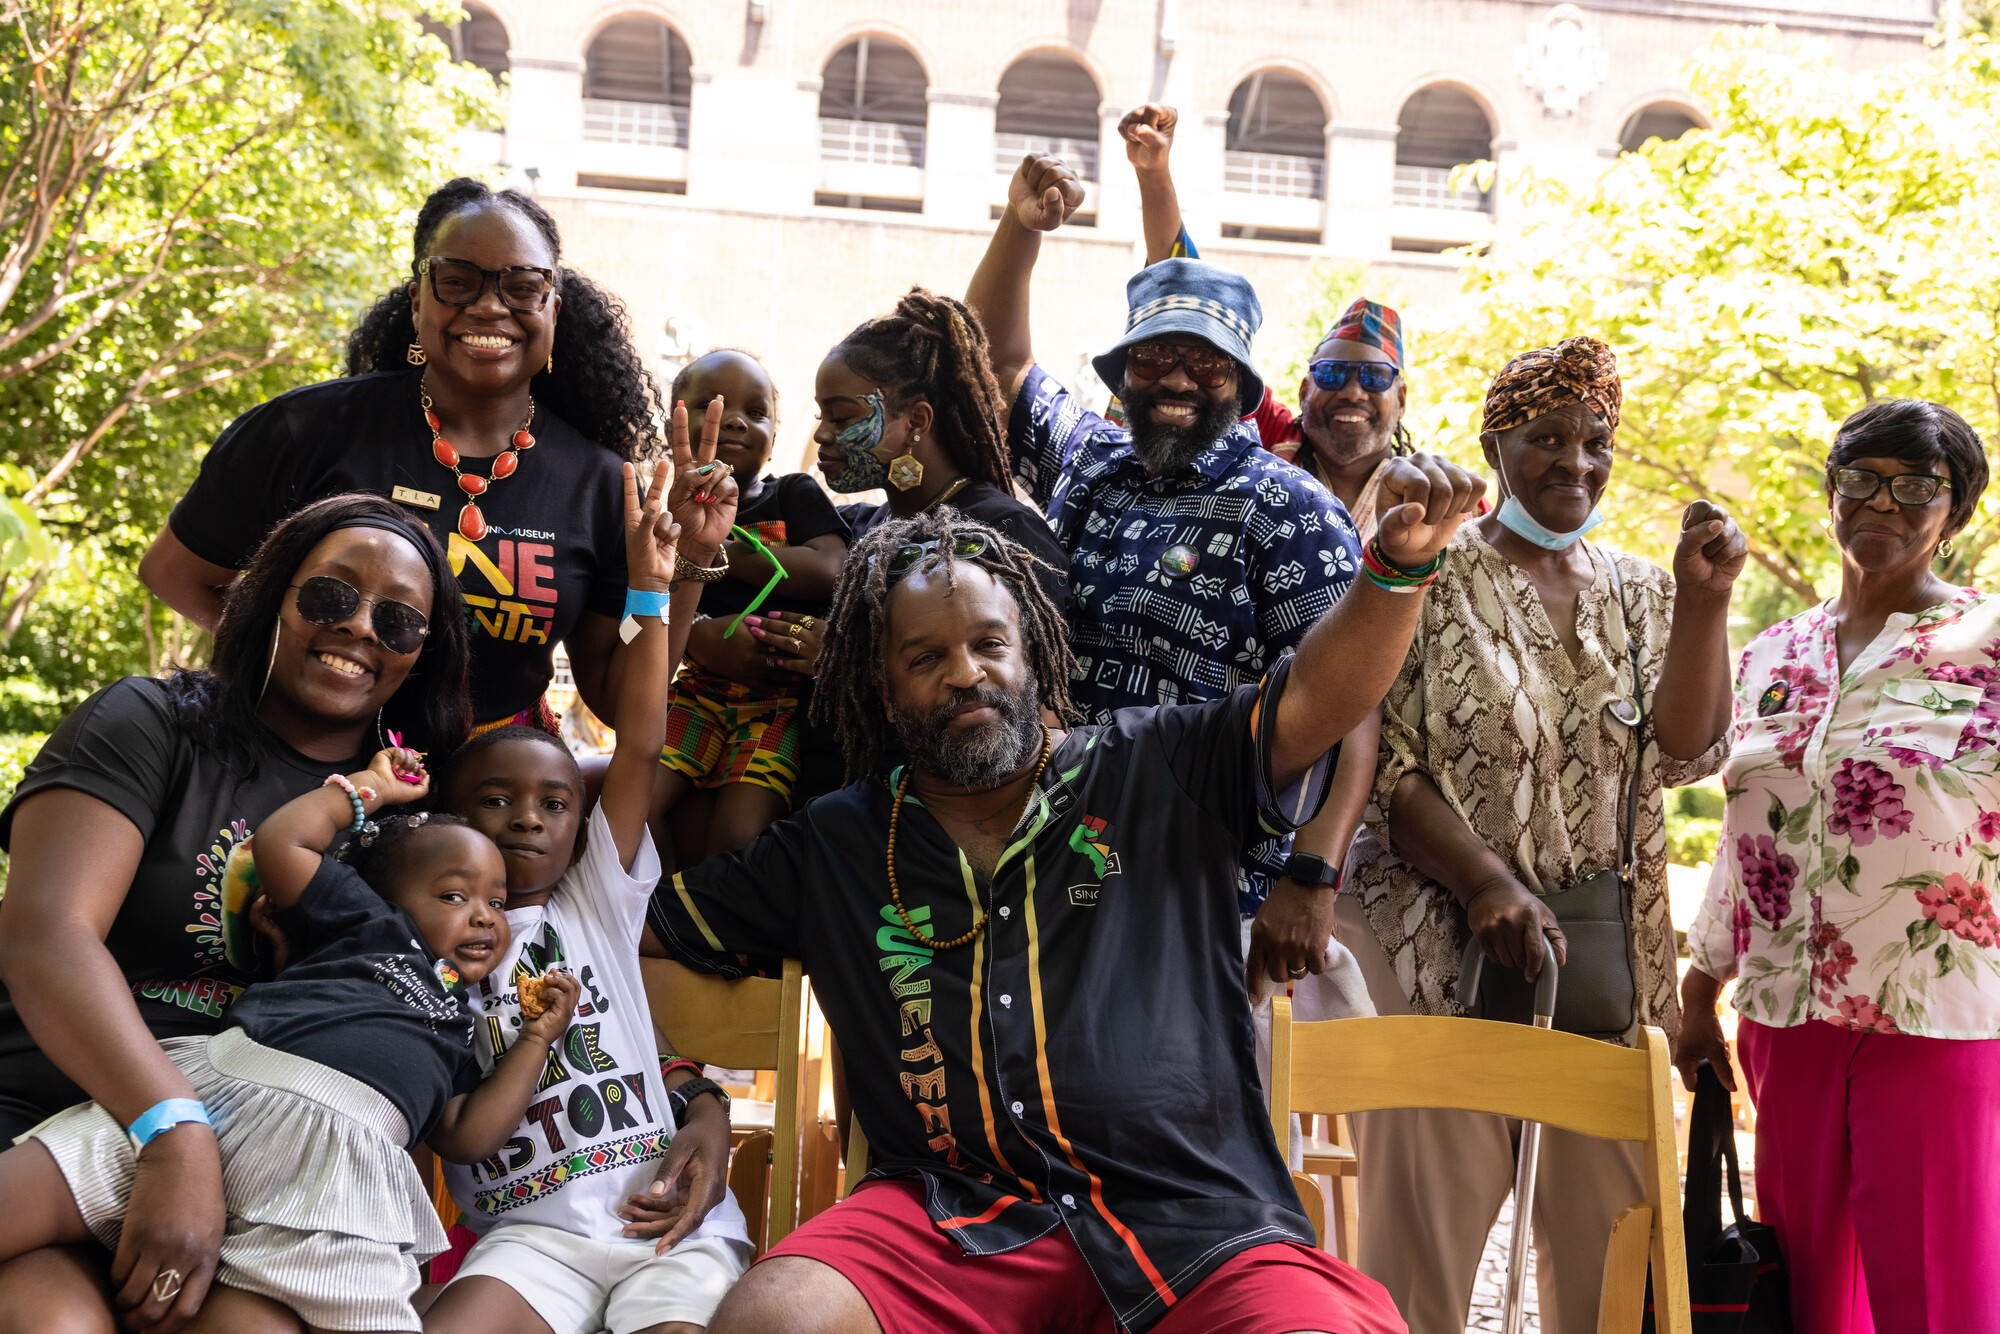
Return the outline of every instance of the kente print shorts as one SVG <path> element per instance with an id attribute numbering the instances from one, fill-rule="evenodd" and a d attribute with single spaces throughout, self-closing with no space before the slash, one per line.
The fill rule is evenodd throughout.
<path id="1" fill-rule="evenodd" d="M 773 791 L 788 803 L 799 774 L 799 700 L 794 696 L 767 696 L 752 687 L 708 673 L 684 674 L 677 683 L 668 714 L 666 740 L 660 759 L 668 768 L 689 778 L 696 787 L 711 789 L 734 783 L 752 784 Z"/>

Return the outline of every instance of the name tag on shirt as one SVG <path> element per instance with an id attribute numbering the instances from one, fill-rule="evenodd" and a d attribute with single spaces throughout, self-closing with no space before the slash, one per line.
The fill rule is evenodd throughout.
<path id="1" fill-rule="evenodd" d="M 441 495 L 417 490 L 409 487 L 399 485 L 392 488 L 391 498 L 397 502 L 431 510 L 438 510 L 441 505 Z"/>

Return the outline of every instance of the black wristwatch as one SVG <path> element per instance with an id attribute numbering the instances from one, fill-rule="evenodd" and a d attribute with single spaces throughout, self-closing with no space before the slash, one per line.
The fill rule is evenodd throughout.
<path id="1" fill-rule="evenodd" d="M 1300 884 L 1311 887 L 1325 886 L 1338 887 L 1340 880 L 1340 870 L 1321 857 L 1310 853 L 1292 852 L 1284 862 L 1283 877 Z"/>
<path id="2" fill-rule="evenodd" d="M 720 1100 L 726 1116 L 730 1105 L 730 1099 L 722 1087 L 713 1081 L 704 1077 L 696 1077 L 668 1090 L 667 1097 L 677 1124 L 686 1125 L 688 1104 L 696 1097 L 710 1093 Z"/>

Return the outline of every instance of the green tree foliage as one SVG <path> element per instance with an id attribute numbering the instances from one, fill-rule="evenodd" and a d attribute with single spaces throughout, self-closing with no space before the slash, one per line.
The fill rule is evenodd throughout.
<path id="1" fill-rule="evenodd" d="M 0 0 L 0 645 L 0 673 L 18 678 L 0 697 L 0 726 L 27 726 L 20 712 L 40 687 L 53 707 L 125 672 L 152 670 L 188 645 L 170 616 L 145 596 L 130 571 L 192 476 L 201 450 L 235 414 L 273 394 L 336 372 L 341 339 L 352 314 L 394 281 L 416 202 L 447 174 L 461 128 L 492 117 L 493 83 L 422 32 L 412 0 Z"/>
<path id="2" fill-rule="evenodd" d="M 1839 421 L 1874 396 L 1931 398 L 1959 409 L 1989 441 L 2000 426 L 2000 250 L 1990 238 L 2000 199 L 2000 49 L 1975 34 L 1932 57 L 1879 71 L 1842 71 L 1822 46 L 1783 47 L 1773 32 L 1726 32 L 1690 69 L 1692 91 L 1711 110 L 1716 127 L 1622 156 L 1594 181 L 1512 180 L 1516 203 L 1489 253 L 1468 263 L 1463 298 L 1448 322 L 1421 330 L 1412 381 L 1418 435 L 1476 463 L 1481 399 L 1488 381 L 1514 353 L 1585 332 L 1606 340 L 1618 353 L 1627 395 L 1605 537 L 1629 549 L 1665 558 L 1688 500 L 1715 496 L 1737 517 L 1751 540 L 1760 613 L 1773 619 L 1832 593 L 1838 565 L 1826 526 L 1821 464 Z M 1940 572 L 1963 582 L 1978 579 L 2000 533 L 1990 500 Z"/>

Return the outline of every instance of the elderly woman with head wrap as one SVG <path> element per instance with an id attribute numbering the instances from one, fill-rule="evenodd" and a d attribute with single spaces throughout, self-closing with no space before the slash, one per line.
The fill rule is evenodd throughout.
<path id="1" fill-rule="evenodd" d="M 1576 338 L 1517 357 L 1492 382 L 1480 441 L 1500 484 L 1500 509 L 1462 528 L 1427 599 L 1411 653 L 1387 700 L 1373 800 L 1348 864 L 1353 893 L 1341 899 L 1341 937 L 1357 954 L 1380 1013 L 1456 1015 L 1461 952 L 1475 938 L 1487 957 L 1480 1012 L 1503 1019 L 1552 951 L 1571 987 L 1558 989 L 1557 1026 L 1630 1045 L 1642 1024 L 1676 1031 L 1674 935 L 1666 900 L 1662 788 L 1707 777 L 1722 763 L 1731 704 L 1725 621 L 1731 585 L 1746 559 L 1746 542 L 1733 522 L 1703 500 L 1687 507 L 1672 572 L 1584 541 L 1610 479 L 1622 392 L 1612 351 L 1596 339 Z M 1389 1288 L 1415 1334 L 1462 1331 L 1482 1246 L 1514 1177 L 1514 1125 L 1496 1116 L 1420 1109 L 1356 1117 L 1361 1199 L 1360 1267 Z M 1533 1215 L 1542 1326 L 1554 1334 L 1594 1332 L 1605 1244 L 1617 1210 L 1643 1197 L 1637 1146 L 1545 1130 Z M 1563 916 L 1578 899 L 1595 899 L 1596 912 Z"/>

